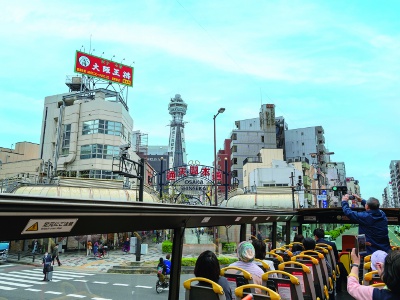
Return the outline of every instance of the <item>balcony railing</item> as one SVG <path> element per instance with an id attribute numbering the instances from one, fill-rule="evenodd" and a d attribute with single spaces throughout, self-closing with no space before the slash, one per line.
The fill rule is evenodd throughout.
<path id="1" fill-rule="evenodd" d="M 260 157 L 248 157 L 243 161 L 243 165 L 245 165 L 247 163 L 262 163 L 262 158 Z"/>

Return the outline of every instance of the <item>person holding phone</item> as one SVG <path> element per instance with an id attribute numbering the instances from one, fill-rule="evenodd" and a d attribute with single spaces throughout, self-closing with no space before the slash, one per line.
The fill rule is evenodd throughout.
<path id="1" fill-rule="evenodd" d="M 351 254 L 352 264 L 351 272 L 348 277 L 347 289 L 349 294 L 356 300 L 396 300 L 400 299 L 400 251 L 391 251 L 388 255 L 384 256 L 382 250 L 381 252 L 372 254 L 371 262 L 386 285 L 384 289 L 375 288 L 371 286 L 360 285 L 358 276 L 360 263 L 360 256 L 356 254 L 356 249 L 353 247 Z"/>
<path id="2" fill-rule="evenodd" d="M 352 195 L 354 199 L 360 202 L 366 210 L 361 212 L 353 211 L 348 205 L 349 195 L 347 194 L 342 197 L 342 208 L 345 215 L 359 224 L 359 234 L 365 234 L 366 238 L 366 249 L 368 255 L 378 250 L 381 250 L 387 252 L 391 250 L 388 232 L 388 221 L 384 212 L 379 209 L 380 204 L 378 199 L 371 197 L 367 201 L 355 194 Z"/>

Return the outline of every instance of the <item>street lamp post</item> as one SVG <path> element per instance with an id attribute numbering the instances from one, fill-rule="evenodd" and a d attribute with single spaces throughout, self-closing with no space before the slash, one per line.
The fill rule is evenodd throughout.
<path id="1" fill-rule="evenodd" d="M 163 186 L 163 181 L 162 183 L 163 179 L 162 177 L 163 175 L 163 157 L 161 157 L 160 160 L 161 163 L 160 168 L 159 183 L 160 189 L 159 193 L 161 202 L 163 202 L 162 198 L 163 194 L 162 192 Z"/>
<path id="2" fill-rule="evenodd" d="M 216 175 L 217 163 L 216 144 L 216 118 L 219 114 L 224 112 L 225 110 L 225 108 L 221 108 L 217 111 L 219 112 L 213 117 L 214 125 L 214 192 L 215 206 L 218 206 L 217 191 L 217 179 Z"/>

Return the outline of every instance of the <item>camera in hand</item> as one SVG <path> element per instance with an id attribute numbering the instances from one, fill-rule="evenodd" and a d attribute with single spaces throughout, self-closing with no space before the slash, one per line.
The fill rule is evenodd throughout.
<path id="1" fill-rule="evenodd" d="M 348 196 L 349 200 L 355 200 L 356 199 L 355 196 L 351 195 Z"/>

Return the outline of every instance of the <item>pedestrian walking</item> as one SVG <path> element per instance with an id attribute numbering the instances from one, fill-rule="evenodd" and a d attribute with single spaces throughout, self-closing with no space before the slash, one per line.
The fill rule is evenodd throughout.
<path id="1" fill-rule="evenodd" d="M 57 260 L 58 266 L 59 266 L 63 265 L 60 263 L 59 256 L 58 245 L 56 245 L 53 247 L 52 256 L 52 265 L 54 265 L 54 261 Z"/>
<path id="2" fill-rule="evenodd" d="M 38 243 L 36 239 L 32 241 L 32 254 L 33 254 L 37 251 L 38 247 Z"/>
<path id="3" fill-rule="evenodd" d="M 51 270 L 52 266 L 51 265 L 52 259 L 51 255 L 47 252 L 46 252 L 43 257 L 42 260 L 43 267 L 43 271 L 44 277 L 42 281 L 49 281 L 48 278 L 48 274 Z"/>
<path id="4" fill-rule="evenodd" d="M 156 231 L 156 244 L 159 244 L 160 234 L 160 232 L 158 231 Z"/>
<path id="5" fill-rule="evenodd" d="M 97 240 L 93 246 L 93 252 L 94 256 L 96 256 L 98 251 L 99 246 L 99 242 Z"/>
<path id="6" fill-rule="evenodd" d="M 124 253 L 128 253 L 130 250 L 130 242 L 129 238 L 126 238 L 126 240 L 123 244 L 123 249 L 122 249 Z"/>
<path id="7" fill-rule="evenodd" d="M 87 256 L 91 255 L 92 249 L 92 244 L 91 240 L 88 240 L 87 245 Z"/>

